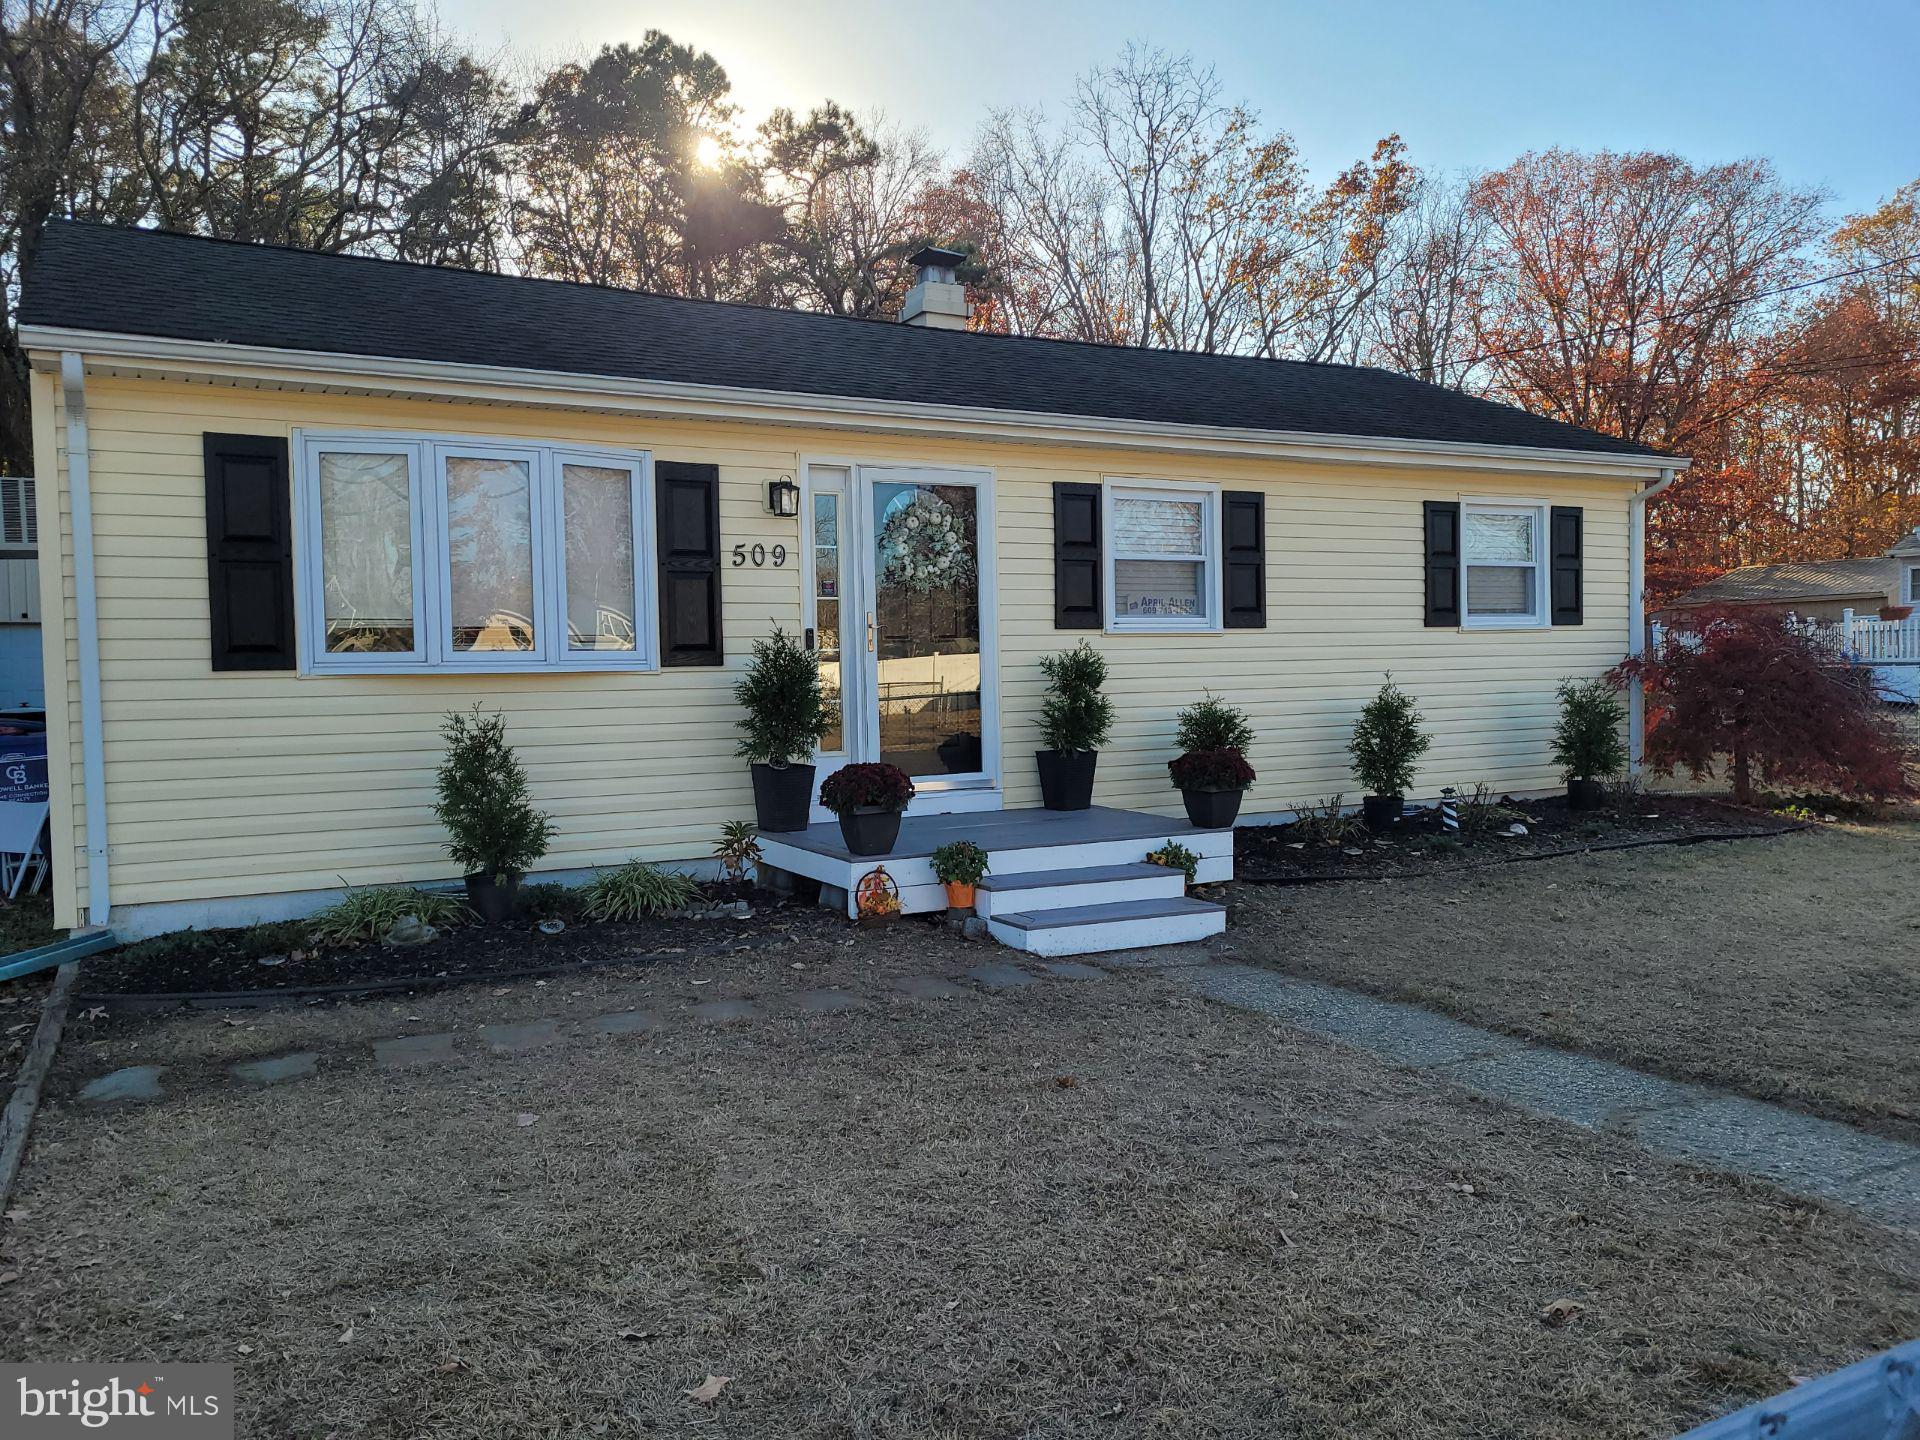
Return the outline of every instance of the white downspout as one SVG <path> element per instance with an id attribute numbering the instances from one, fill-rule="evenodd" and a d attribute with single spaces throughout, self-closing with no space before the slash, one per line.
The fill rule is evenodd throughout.
<path id="1" fill-rule="evenodd" d="M 90 461 L 84 359 L 78 352 L 61 354 L 60 372 L 66 418 L 66 454 L 75 572 L 76 618 L 82 740 L 82 784 L 85 808 L 89 905 L 87 919 L 92 926 L 106 926 L 110 910 L 104 743 L 93 524 L 90 489 Z"/>
<path id="2" fill-rule="evenodd" d="M 1628 654 L 1632 658 L 1643 655 L 1646 645 L 1645 583 L 1646 548 L 1645 537 L 1647 502 L 1671 486 L 1678 477 L 1678 467 L 1664 470 L 1659 480 L 1637 492 L 1630 501 L 1629 551 L 1630 627 Z M 1644 685 L 1637 679 L 1629 687 L 1629 755 L 1631 772 L 1638 774 L 1642 766 L 1645 720 Z"/>

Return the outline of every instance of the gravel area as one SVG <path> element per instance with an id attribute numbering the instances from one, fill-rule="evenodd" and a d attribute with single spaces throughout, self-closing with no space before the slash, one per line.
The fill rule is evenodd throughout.
<path id="1" fill-rule="evenodd" d="M 238 1368 L 242 1434 L 419 1437 L 698 1434 L 745 1437 L 1638 1437 L 1664 1435 L 1920 1331 L 1920 1240 L 1747 1183 L 1662 1162 L 1616 1138 L 1528 1116 L 1130 971 L 932 1001 L 885 996 L 909 972 L 955 981 L 989 954 L 925 925 L 884 936 L 799 944 L 745 974 L 705 961 L 376 1002 L 260 1012 L 91 1018 L 65 1054 L 0 1249 L 0 1347 L 12 1357 L 231 1360 Z M 169 1066 L 167 1100 L 115 1109 L 73 1103 L 82 1077 L 144 1061 Z M 529 1025 L 644 1006 L 675 1018 L 663 1029 L 521 1047 Z M 363 1057 L 377 1038 L 453 1029 L 465 1047 L 439 1063 L 384 1071 Z M 261 1089 L 215 1081 L 218 1064 L 314 1050 L 312 1078 Z M 864 998 L 864 1009 L 802 1014 L 784 1002 L 824 985 Z M 750 998 L 775 1019 L 700 1025 L 692 1006 Z"/>

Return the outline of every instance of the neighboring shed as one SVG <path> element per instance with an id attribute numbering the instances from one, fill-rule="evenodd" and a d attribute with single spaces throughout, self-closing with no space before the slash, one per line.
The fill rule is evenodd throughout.
<path id="1" fill-rule="evenodd" d="M 1838 622 L 1849 609 L 1870 616 L 1893 600 L 1900 577 L 1900 561 L 1890 557 L 1871 557 L 1740 567 L 1670 601 L 1662 610 L 1670 612 L 1721 606 L 1763 606 L 1788 608 L 1804 618 Z"/>

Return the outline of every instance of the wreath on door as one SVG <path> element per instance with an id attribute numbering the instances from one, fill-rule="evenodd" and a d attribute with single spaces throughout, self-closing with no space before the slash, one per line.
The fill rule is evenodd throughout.
<path id="1" fill-rule="evenodd" d="M 944 590 L 969 580 L 974 572 L 973 550 L 963 521 L 946 501 L 930 490 L 918 490 L 908 502 L 891 511 L 882 524 L 880 539 L 880 582 L 920 593 Z"/>

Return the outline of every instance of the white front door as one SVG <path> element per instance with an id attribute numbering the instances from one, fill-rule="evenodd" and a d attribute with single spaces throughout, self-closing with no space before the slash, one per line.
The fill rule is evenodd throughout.
<path id="1" fill-rule="evenodd" d="M 879 761 L 896 765 L 915 780 L 917 795 L 910 814 L 999 807 L 998 681 L 995 655 L 992 476 L 986 471 L 912 466 L 819 465 L 807 465 L 804 510 L 810 529 L 806 574 L 810 627 L 821 656 L 823 683 L 840 698 L 840 725 L 823 739 L 816 761 L 821 779 L 846 762 Z"/>

